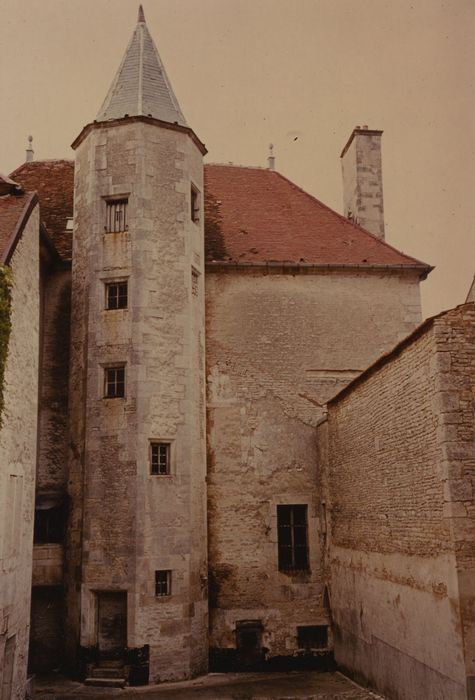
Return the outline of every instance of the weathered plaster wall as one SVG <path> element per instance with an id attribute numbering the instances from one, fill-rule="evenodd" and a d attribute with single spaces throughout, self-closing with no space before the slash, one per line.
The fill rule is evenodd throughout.
<path id="1" fill-rule="evenodd" d="M 466 572 L 471 574 L 473 535 L 469 535 L 471 487 L 470 457 L 473 453 L 473 376 L 470 353 L 465 352 L 469 323 L 466 319 L 464 332 L 453 333 L 452 322 L 460 317 L 457 309 L 425 327 L 411 342 L 328 406 L 328 448 L 322 448 L 321 457 L 328 462 L 330 516 L 330 589 L 336 661 L 395 700 L 466 698 L 464 654 L 459 601 L 460 588 L 453 534 L 453 508 L 461 519 L 459 549 L 468 553 Z M 459 502 L 453 504 L 449 489 L 452 472 Z M 462 370 L 457 383 L 449 371 L 456 365 Z M 320 442 L 326 440 L 319 426 Z"/>
<path id="2" fill-rule="evenodd" d="M 70 530 L 69 581 L 69 637 L 88 649 L 96 645 L 96 591 L 119 590 L 127 592 L 128 622 L 127 645 L 132 648 L 150 647 L 150 681 L 185 678 L 207 668 L 206 521 L 205 474 L 203 227 L 190 219 L 191 182 L 202 193 L 202 156 L 187 134 L 138 122 L 93 131 L 78 149 L 76 162 L 71 378 L 72 452 L 70 462 L 70 494 L 74 504 Z M 104 233 L 105 196 L 128 196 L 128 232 Z M 171 440 L 172 470 L 171 476 L 150 476 L 149 447 L 150 440 Z M 104 365 L 126 364 L 126 398 L 103 399 Z M 104 311 L 105 282 L 127 278 L 129 287 L 128 310 Z M 172 594 L 168 597 L 155 597 L 155 570 L 172 569 Z M 192 291 L 192 266 L 198 274 L 197 294 Z M 76 587 L 77 566 L 81 572 L 80 592 Z"/>
<path id="3" fill-rule="evenodd" d="M 260 269 L 209 271 L 206 281 L 207 317 L 208 435 L 208 465 L 211 644 L 212 649 L 233 649 L 237 620 L 260 619 L 264 627 L 263 644 L 272 656 L 289 656 L 297 652 L 297 626 L 325 624 L 328 619 L 324 604 L 323 554 L 325 539 L 320 520 L 322 491 L 316 457 L 315 426 L 326 400 L 375 358 L 416 326 L 420 318 L 418 279 L 408 275 L 344 272 L 313 274 L 266 274 Z M 285 504 L 308 504 L 311 572 L 292 576 L 277 570 L 276 505 Z"/>
<path id="4" fill-rule="evenodd" d="M 13 276 L 12 303 L 12 325 L 5 376 L 5 406 L 0 434 L 0 677 L 10 674 L 8 657 L 13 649 L 13 664 L 11 694 L 12 700 L 23 700 L 26 680 L 31 589 L 33 524 L 37 439 L 38 384 L 39 332 L 39 214 L 38 206 L 31 213 L 11 261 Z"/>

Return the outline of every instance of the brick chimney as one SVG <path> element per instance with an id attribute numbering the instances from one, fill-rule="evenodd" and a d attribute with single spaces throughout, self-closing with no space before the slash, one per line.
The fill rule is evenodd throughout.
<path id="1" fill-rule="evenodd" d="M 343 182 L 343 197 L 344 215 L 375 235 L 384 240 L 384 218 L 381 153 L 381 139 L 382 131 L 370 129 L 365 125 L 355 127 L 341 154 Z"/>

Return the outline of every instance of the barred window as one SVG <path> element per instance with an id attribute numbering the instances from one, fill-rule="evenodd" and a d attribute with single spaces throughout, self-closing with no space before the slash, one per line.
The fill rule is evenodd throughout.
<path id="1" fill-rule="evenodd" d="M 156 570 L 155 573 L 155 596 L 167 596 L 171 595 L 171 570 Z"/>
<path id="2" fill-rule="evenodd" d="M 105 398 L 116 398 L 125 396 L 125 366 L 119 366 L 117 367 L 111 367 L 105 368 L 104 394 Z"/>
<path id="3" fill-rule="evenodd" d="M 309 567 L 307 527 L 307 505 L 277 505 L 277 512 L 278 542 L 278 566 L 280 571 L 306 571 Z"/>
<path id="4" fill-rule="evenodd" d="M 127 197 L 115 200 L 106 200 L 106 217 L 105 230 L 108 232 L 119 232 L 126 231 L 128 227 L 127 215 L 128 201 Z"/>
<path id="5" fill-rule="evenodd" d="M 150 445 L 150 470 L 152 475 L 165 475 L 170 474 L 170 443 L 160 442 L 152 442 Z"/>
<path id="6" fill-rule="evenodd" d="M 127 308 L 128 302 L 128 284 L 125 280 L 124 282 L 110 283 L 106 283 L 106 310 L 112 310 Z"/>

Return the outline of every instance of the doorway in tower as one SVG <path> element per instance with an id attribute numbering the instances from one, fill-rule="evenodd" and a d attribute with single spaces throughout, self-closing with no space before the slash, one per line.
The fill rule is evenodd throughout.
<path id="1" fill-rule="evenodd" d="M 241 670 L 250 670 L 259 668 L 264 660 L 264 655 L 262 645 L 262 637 L 263 627 L 261 621 L 257 620 L 236 621 L 236 629 L 237 667 Z"/>
<path id="2" fill-rule="evenodd" d="M 99 658 L 99 662 L 116 660 L 120 661 L 124 659 L 127 646 L 127 592 L 121 591 L 102 591 L 97 593 L 97 645 Z"/>

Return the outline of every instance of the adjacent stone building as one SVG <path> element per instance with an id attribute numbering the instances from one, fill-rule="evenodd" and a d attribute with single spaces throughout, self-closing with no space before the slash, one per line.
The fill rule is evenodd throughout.
<path id="1" fill-rule="evenodd" d="M 17 445 L 9 463 L 29 470 L 29 500 L 23 500 L 31 544 L 23 550 L 25 568 L 11 576 L 24 582 L 23 625 L 30 583 L 34 464 L 36 468 L 30 668 L 35 673 L 60 667 L 91 684 L 132 685 L 187 678 L 212 669 L 241 669 L 312 664 L 335 651 L 338 662 L 381 687 L 383 680 L 373 668 L 382 653 L 376 643 L 368 666 L 361 663 L 359 593 L 372 597 L 353 571 L 373 540 L 390 549 L 387 519 L 391 502 L 410 514 L 406 545 L 420 556 L 425 528 L 441 540 L 449 531 L 407 504 L 408 482 L 391 482 L 393 494 L 377 469 L 371 482 L 357 462 L 340 459 L 339 425 L 341 392 L 352 380 L 350 398 L 364 369 L 405 339 L 421 322 L 419 285 L 432 268 L 384 242 L 380 131 L 356 127 L 342 153 L 345 217 L 338 214 L 272 169 L 203 164 L 206 148 L 186 122 L 140 9 L 137 25 L 103 106 L 74 141 L 75 160 L 31 161 L 31 155 L 10 177 L 25 190 L 36 192 L 28 276 L 22 294 L 37 301 L 18 312 L 37 318 L 27 344 L 19 350 L 14 337 L 25 329 L 15 318 L 8 356 L 14 370 L 26 362 L 29 391 L 14 388 L 8 399 L 19 413 L 33 390 L 25 416 L 36 420 L 27 452 Z M 458 664 L 456 673 L 429 659 L 442 681 L 428 674 L 419 687 L 446 689 L 444 673 L 461 689 L 464 683 L 460 641 L 446 607 L 439 626 Z M 397 445 L 417 439 L 421 405 L 431 401 L 433 386 L 423 372 L 412 374 L 405 426 L 414 412 L 414 425 Z M 341 421 L 356 421 L 350 437 L 361 447 L 374 438 L 371 416 L 390 388 L 383 385 L 372 413 L 342 414 Z M 442 578 L 413 556 L 410 575 L 443 599 Z M 436 564 L 453 586 L 455 557 L 448 539 Z M 357 469 L 366 500 L 352 503 L 352 470 Z M 437 452 L 441 433 L 430 423 L 425 449 Z M 469 639 L 469 582 L 465 579 L 464 618 Z M 413 698 L 411 686 L 400 682 L 395 697 Z M 429 342 L 421 350 L 421 366 L 431 362 Z M 406 655 L 417 661 L 420 648 L 409 644 Z M 317 427 L 330 400 L 329 423 Z M 426 507 L 437 497 L 430 481 Z M 407 567 L 406 559 L 391 560 L 394 569 Z M 401 619 L 393 634 L 406 634 Z M 408 387 L 402 374 L 398 391 Z M 470 571 L 470 552 L 462 565 Z M 427 643 L 422 660 L 433 651 Z"/>
<path id="2" fill-rule="evenodd" d="M 328 419 L 319 425 L 319 467 L 325 472 L 322 502 L 327 504 L 328 533 L 327 572 L 333 624 L 335 658 L 339 664 L 395 700 L 438 698 L 457 700 L 475 697 L 475 624 L 474 613 L 475 587 L 475 305 L 471 302 L 426 321 L 328 402 Z"/>
<path id="3" fill-rule="evenodd" d="M 0 696 L 2 700 L 23 699 L 25 693 L 29 634 L 33 527 L 37 440 L 38 384 L 40 300 L 39 255 L 39 209 L 37 196 L 32 192 L 26 192 L 9 178 L 0 176 L 0 302 L 1 306 L 0 345 L 3 350 L 8 341 L 8 356 L 2 352 L 0 358 L 0 680 Z"/>

